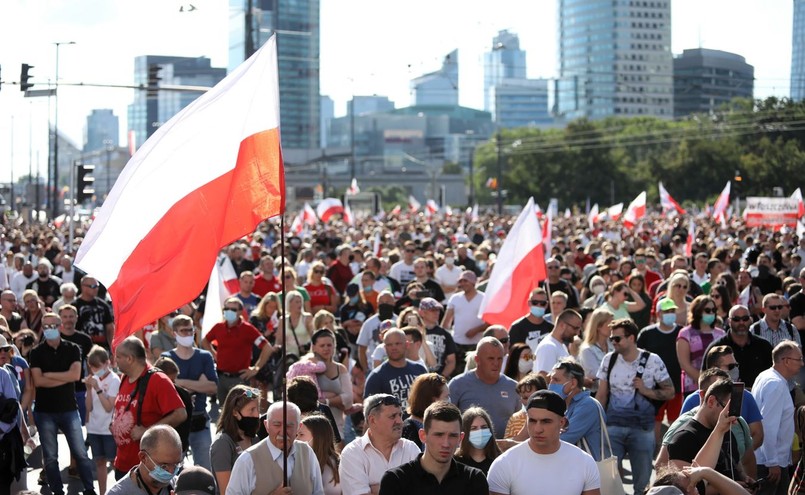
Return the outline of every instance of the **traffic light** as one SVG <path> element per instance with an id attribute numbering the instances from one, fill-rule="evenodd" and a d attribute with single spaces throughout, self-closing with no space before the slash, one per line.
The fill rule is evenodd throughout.
<path id="1" fill-rule="evenodd" d="M 27 81 L 32 77 L 29 73 L 30 69 L 34 68 L 34 66 L 27 64 L 23 63 L 21 67 L 20 84 L 20 90 L 24 92 L 34 86 L 34 84 Z"/>
<path id="2" fill-rule="evenodd" d="M 92 174 L 94 170 L 95 166 L 78 162 L 76 165 L 76 191 L 75 196 L 77 204 L 82 204 L 91 199 L 95 193 L 94 184 L 95 179 Z"/>
<path id="3" fill-rule="evenodd" d="M 147 97 L 152 97 L 157 96 L 159 83 L 161 79 L 159 75 L 162 69 L 162 66 L 157 64 L 150 64 L 148 67 Z"/>

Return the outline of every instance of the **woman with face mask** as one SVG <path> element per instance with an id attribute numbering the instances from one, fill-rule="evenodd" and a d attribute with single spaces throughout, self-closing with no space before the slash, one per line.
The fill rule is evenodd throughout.
<path id="1" fill-rule="evenodd" d="M 708 296 L 702 295 L 695 298 L 690 304 L 688 318 L 688 325 L 680 330 L 676 343 L 677 356 L 682 369 L 683 393 L 687 394 L 697 390 L 699 374 L 706 349 L 715 340 L 724 336 L 726 332 L 722 329 L 715 326 L 717 309 L 714 300 Z"/>
<path id="2" fill-rule="evenodd" d="M 580 363 L 584 369 L 585 377 L 594 381 L 591 390 L 597 390 L 597 384 L 596 375 L 600 366 L 601 362 L 606 354 L 613 351 L 613 346 L 609 339 L 610 333 L 609 323 L 614 319 L 613 313 L 604 307 L 600 307 L 593 312 L 588 319 L 584 332 L 584 340 L 580 347 L 579 356 Z"/>
<path id="3" fill-rule="evenodd" d="M 237 385 L 230 390 L 225 400 L 216 426 L 218 434 L 211 446 L 210 451 L 212 471 L 216 479 L 217 493 L 221 495 L 225 494 L 235 460 L 245 450 L 258 441 L 257 434 L 259 423 L 259 392 L 243 385 Z"/>
<path id="4" fill-rule="evenodd" d="M 533 370 L 534 360 L 534 356 L 530 347 L 524 343 L 518 343 L 511 345 L 509 351 L 509 356 L 503 374 L 518 382 Z"/>
<path id="5" fill-rule="evenodd" d="M 492 463 L 501 453 L 496 441 L 491 419 L 486 411 L 480 407 L 471 407 L 462 414 L 462 429 L 464 436 L 455 455 L 456 460 L 465 464 L 482 470 L 486 476 Z"/>

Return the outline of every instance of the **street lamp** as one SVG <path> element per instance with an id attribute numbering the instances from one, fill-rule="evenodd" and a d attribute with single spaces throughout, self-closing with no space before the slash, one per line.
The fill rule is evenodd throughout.
<path id="1" fill-rule="evenodd" d="M 105 198 L 107 198 L 111 190 L 111 151 L 113 151 L 113 141 L 110 139 L 104 139 L 103 142 L 105 148 L 106 154 L 106 189 Z"/>
<path id="2" fill-rule="evenodd" d="M 56 49 L 55 78 L 55 102 L 54 125 L 53 166 L 53 171 L 51 211 L 52 219 L 58 215 L 57 193 L 58 189 L 58 152 L 59 148 L 58 117 L 58 111 L 59 107 L 58 103 L 59 67 L 59 49 L 61 45 L 75 45 L 74 41 L 66 42 L 54 42 Z"/>

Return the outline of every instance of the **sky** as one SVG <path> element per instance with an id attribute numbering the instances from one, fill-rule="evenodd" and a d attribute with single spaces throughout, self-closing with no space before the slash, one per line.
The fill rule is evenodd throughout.
<path id="1" fill-rule="evenodd" d="M 215 68 L 228 66 L 228 0 L 1 0 L 0 5 L 0 65 L 3 84 L 0 93 L 0 183 L 9 181 L 12 161 L 15 178 L 27 173 L 29 166 L 47 171 L 47 121 L 54 121 L 55 98 L 24 98 L 18 87 L 7 83 L 19 81 L 20 63 L 32 64 L 33 81 L 40 90 L 56 78 L 56 43 L 76 42 L 59 46 L 59 83 L 132 84 L 134 57 L 141 55 L 208 56 Z M 351 95 L 387 95 L 399 108 L 411 104 L 410 79 L 439 68 L 445 54 L 459 47 L 459 104 L 480 109 L 483 105 L 483 54 L 490 49 L 493 37 L 504 28 L 519 35 L 521 48 L 527 52 L 527 77 L 556 77 L 558 73 L 557 24 L 557 0 L 409 0 L 403 3 L 386 0 L 321 0 L 320 33 L 321 93 L 335 99 L 336 116 L 343 115 Z M 789 96 L 793 2 L 789 0 L 672 0 L 672 52 L 679 55 L 684 49 L 702 47 L 739 53 L 755 68 L 755 97 Z M 126 107 L 133 99 L 133 90 L 61 86 L 58 93 L 58 129 L 79 146 L 83 145 L 87 115 L 95 108 L 111 108 L 119 118 L 122 145 L 126 128 Z M 187 12 L 189 3 L 197 9 Z"/>

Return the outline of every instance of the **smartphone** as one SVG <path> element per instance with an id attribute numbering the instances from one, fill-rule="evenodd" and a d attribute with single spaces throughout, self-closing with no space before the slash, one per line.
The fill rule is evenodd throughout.
<path id="1" fill-rule="evenodd" d="M 729 416 L 733 416 L 737 417 L 741 415 L 743 397 L 745 388 L 745 384 L 741 382 L 734 382 L 733 385 L 730 399 L 729 412 L 728 411 Z"/>

